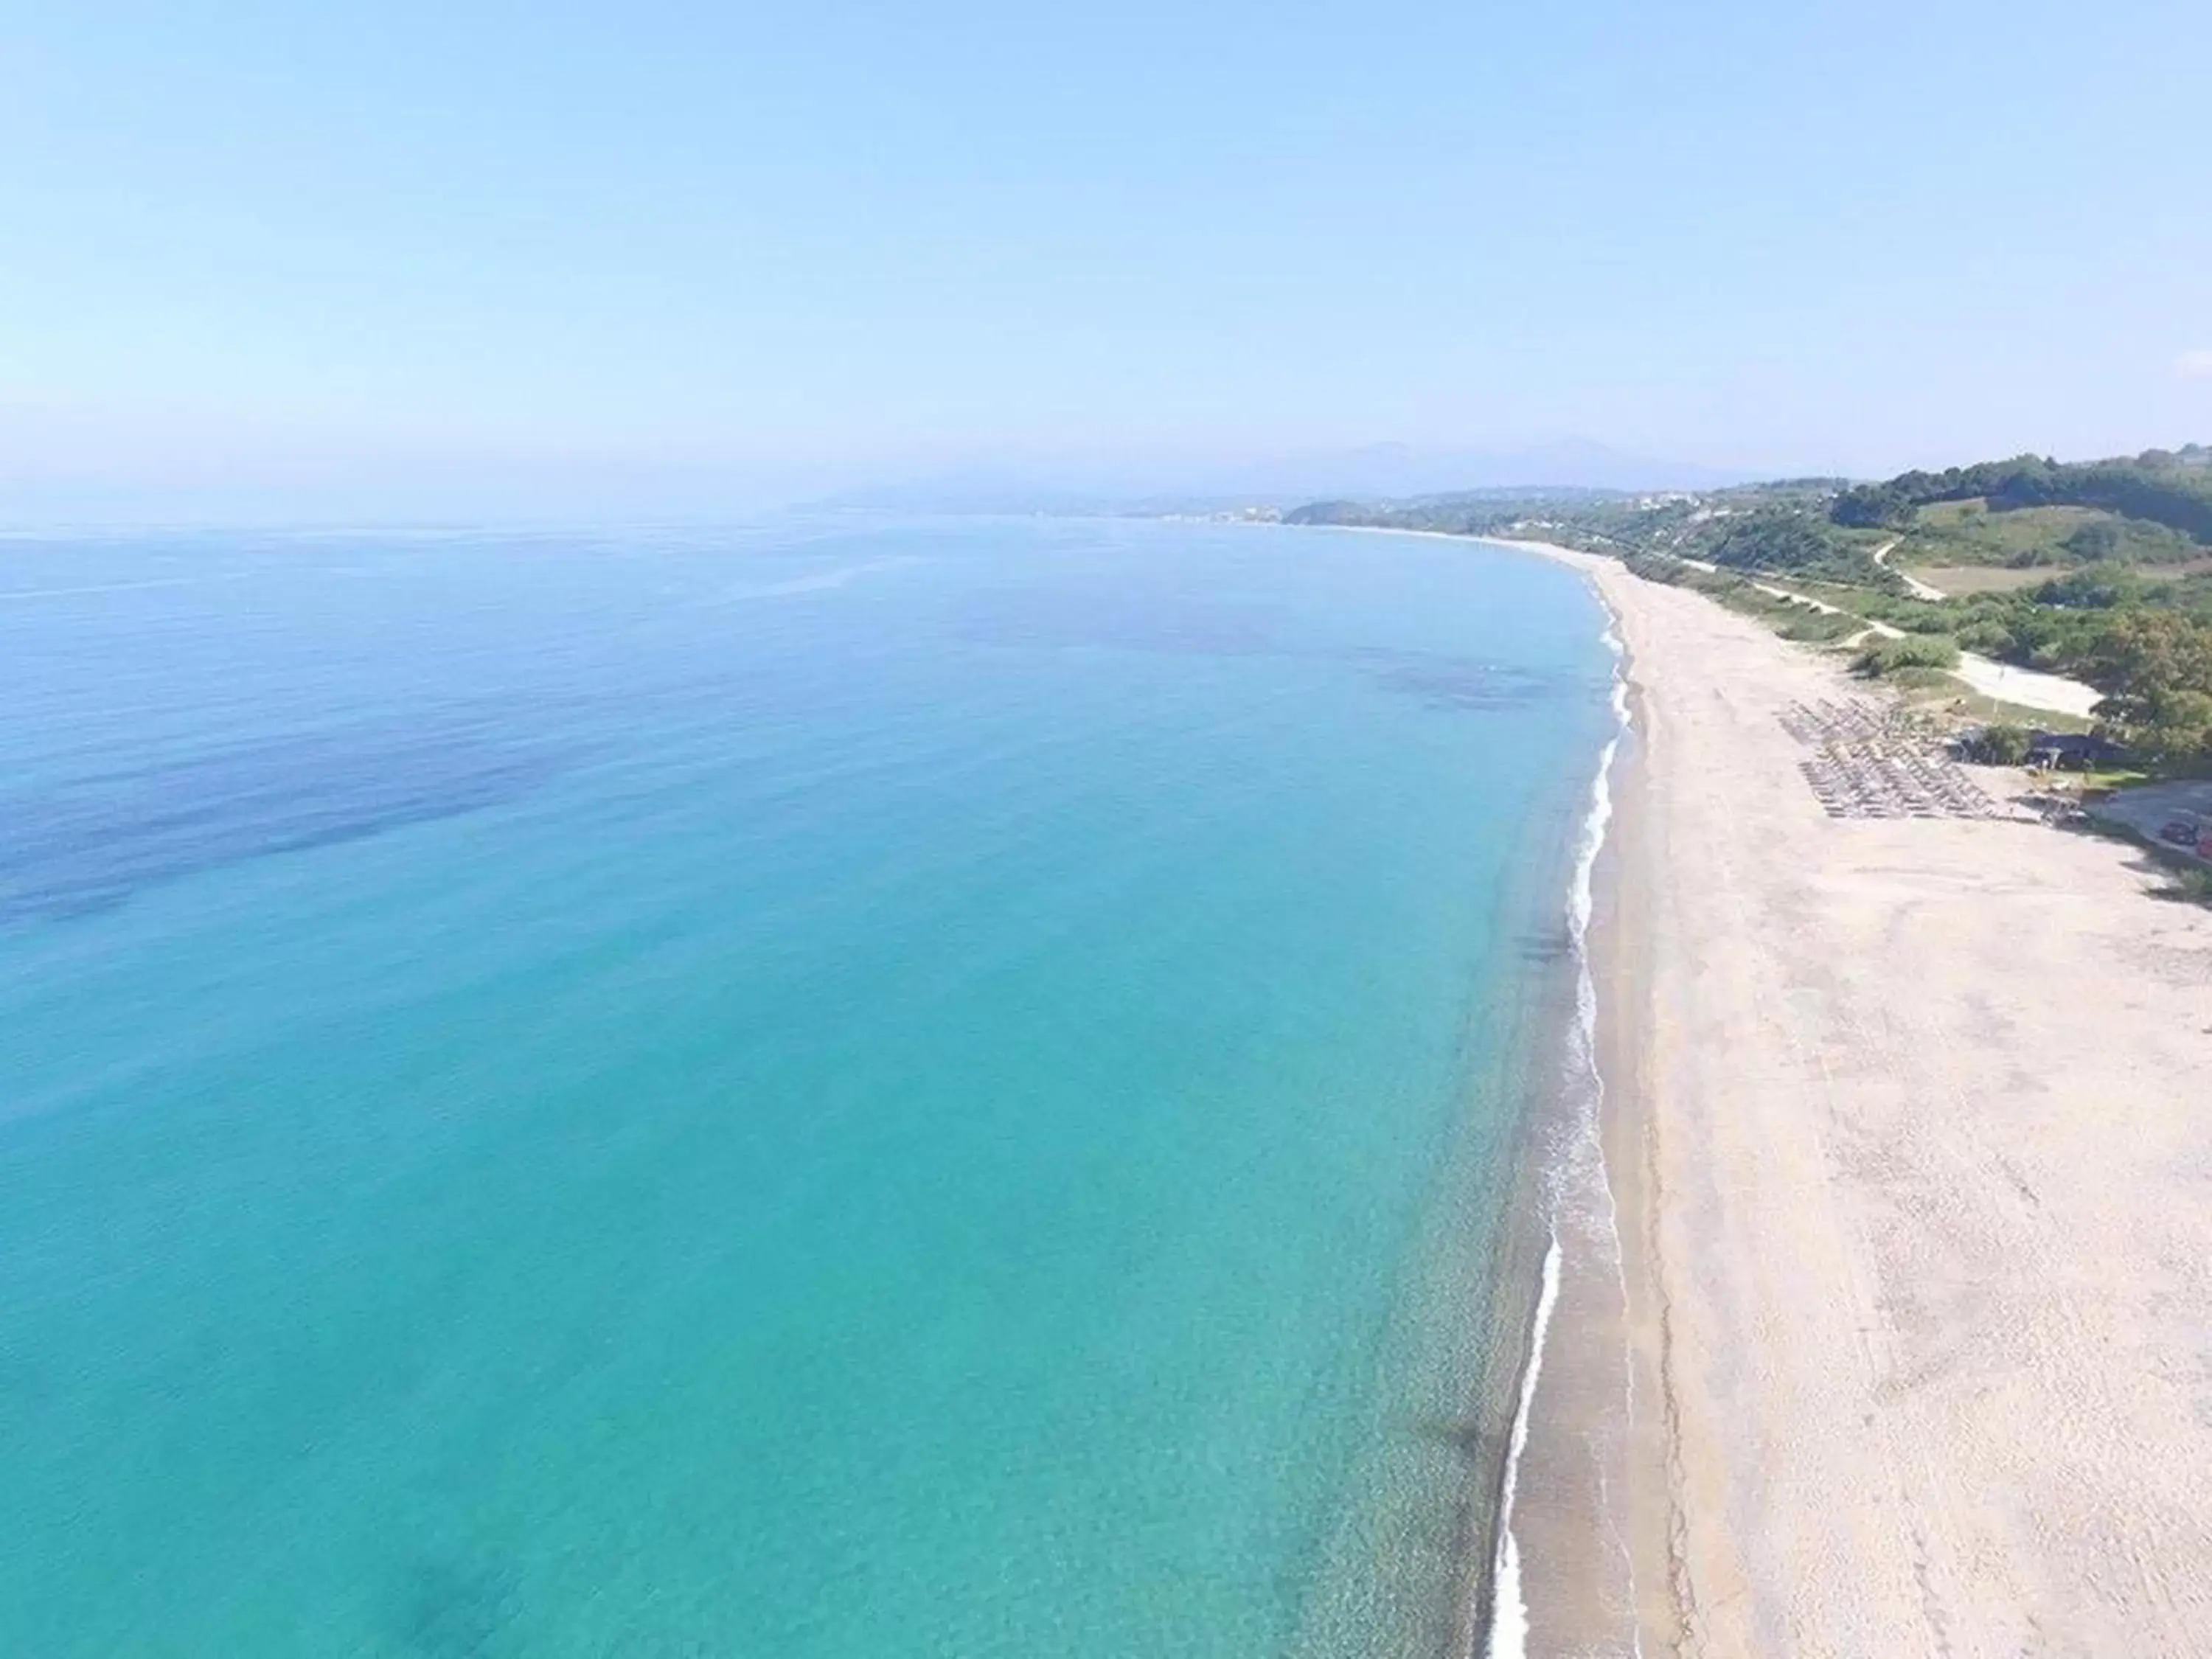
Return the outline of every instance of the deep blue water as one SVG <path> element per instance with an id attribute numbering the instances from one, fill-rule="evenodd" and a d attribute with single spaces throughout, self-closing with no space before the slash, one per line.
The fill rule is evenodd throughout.
<path id="1" fill-rule="evenodd" d="M 1492 549 L 1346 533 L 1163 524 L 823 522 L 584 536 L 146 536 L 0 541 L 0 1653 L 65 1656 L 774 1656 L 774 1659 L 1426 1653 L 1447 1612 L 1443 1571 L 1468 1477 L 1461 1431 L 1484 1376 L 1491 1221 L 1509 1180 L 1530 976 L 1541 970 L 1576 817 L 1609 720 L 1598 609 L 1569 573 Z"/>

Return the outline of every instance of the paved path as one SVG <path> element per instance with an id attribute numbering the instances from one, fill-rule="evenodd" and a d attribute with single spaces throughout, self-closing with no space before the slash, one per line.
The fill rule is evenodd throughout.
<path id="1" fill-rule="evenodd" d="M 1893 573 L 1904 582 L 1911 597 L 1927 601 L 1939 602 L 1948 597 L 1940 590 L 1916 578 L 1902 569 L 1893 569 Z M 1894 538 L 1874 550 L 1871 556 L 1875 563 L 1886 568 L 1891 568 L 1887 563 L 1888 556 L 1899 544 L 1899 538 Z"/>

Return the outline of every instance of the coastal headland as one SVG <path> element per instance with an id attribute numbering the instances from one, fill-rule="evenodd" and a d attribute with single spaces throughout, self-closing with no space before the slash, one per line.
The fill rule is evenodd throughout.
<path id="1" fill-rule="evenodd" d="M 1641 580 L 1613 560 L 1541 547 L 1587 573 L 1624 640 L 1634 732 L 1613 779 L 1619 815 L 1602 865 L 1593 937 L 1611 1244 L 1572 1249 L 1544 1360 L 1513 1524 L 1527 1569 L 1528 1653 L 1845 1656 L 2212 1653 L 2212 912 L 2159 897 L 2157 872 L 2130 846 L 2017 818 L 1831 817 L 1807 778 L 1807 746 L 1784 722 L 1792 708 L 1865 696 L 1837 665 L 1691 591 Z"/>

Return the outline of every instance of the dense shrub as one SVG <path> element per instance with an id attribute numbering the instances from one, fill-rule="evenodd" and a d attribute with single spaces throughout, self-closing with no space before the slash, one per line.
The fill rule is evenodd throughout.
<path id="1" fill-rule="evenodd" d="M 2027 728 L 2014 724 L 2000 723 L 1988 726 L 1964 739 L 1960 744 L 1967 758 L 1987 765 L 2019 766 L 2027 762 L 2032 737 Z"/>
<path id="2" fill-rule="evenodd" d="M 1882 677 L 1912 669 L 1946 671 L 1957 667 L 1960 650 L 1955 640 L 1937 636 L 1909 636 L 1899 639 L 1880 639 L 1870 643 L 1856 658 L 1853 665 L 1859 673 L 1873 677 Z"/>

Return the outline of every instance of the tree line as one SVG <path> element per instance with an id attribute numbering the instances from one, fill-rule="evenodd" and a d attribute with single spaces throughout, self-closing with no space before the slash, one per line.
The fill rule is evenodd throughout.
<path id="1" fill-rule="evenodd" d="M 2134 458 L 2068 464 L 2031 455 L 1933 472 L 1912 470 L 1881 483 L 1856 485 L 1839 492 L 1829 513 L 1833 523 L 1855 528 L 1909 528 L 1920 506 L 1985 497 L 1993 511 L 2060 505 L 2097 508 L 2165 526 L 2212 547 L 2212 452 L 2195 444 L 2179 451 L 2151 450 Z"/>

